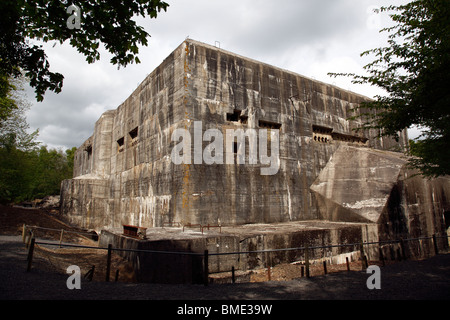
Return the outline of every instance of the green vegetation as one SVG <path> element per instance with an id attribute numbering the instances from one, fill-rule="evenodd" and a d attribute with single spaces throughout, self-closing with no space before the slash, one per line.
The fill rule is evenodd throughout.
<path id="1" fill-rule="evenodd" d="M 410 144 L 411 166 L 427 176 L 432 177 L 450 174 L 450 92 L 448 84 L 450 83 L 450 0 L 417 0 L 401 6 L 382 7 L 380 12 L 388 12 L 395 25 L 380 31 L 389 33 L 388 46 L 365 51 L 362 55 L 373 55 L 375 59 L 364 67 L 368 75 L 342 74 L 332 74 L 352 77 L 354 83 L 375 85 L 387 92 L 386 96 L 378 96 L 371 102 L 363 104 L 362 118 L 365 123 L 363 129 L 375 128 L 384 135 L 398 137 L 398 132 L 413 126 L 423 129 L 423 134 Z"/>
<path id="2" fill-rule="evenodd" d="M 112 56 L 111 63 L 120 67 L 125 67 L 131 63 L 138 63 L 139 46 L 147 46 L 149 34 L 133 18 L 137 16 L 155 18 L 161 10 L 166 10 L 169 5 L 161 0 L 129 1 L 89 0 L 61 1 L 47 0 L 1 0 L 0 5 L 0 182 L 0 203 L 17 202 L 59 193 L 61 180 L 72 177 L 74 148 L 66 151 L 50 150 L 36 142 L 38 131 L 29 134 L 24 112 L 27 108 L 27 104 L 17 96 L 18 91 L 17 84 L 26 80 L 35 92 L 37 101 L 42 101 L 47 90 L 57 93 L 61 92 L 64 78 L 62 74 L 50 71 L 50 64 L 42 46 L 34 44 L 32 40 L 40 40 L 46 42 L 62 43 L 67 42 L 86 57 L 88 64 L 100 59 L 100 43 Z M 78 8 L 79 28 L 73 29 L 68 26 L 70 16 L 67 11 L 71 5 Z"/>
<path id="3" fill-rule="evenodd" d="M 61 181 L 72 177 L 73 167 L 73 156 L 76 148 L 69 149 L 64 152 L 57 150 L 49 150 L 44 146 L 30 150 L 21 150 L 13 145 L 6 146 L 3 144 L 0 148 L 0 203 L 4 204 L 14 202 L 18 202 L 40 198 L 50 195 L 59 194 Z"/>
<path id="4" fill-rule="evenodd" d="M 46 146 L 41 146 L 36 140 L 39 131 L 28 133 L 29 127 L 25 119 L 25 112 L 30 106 L 21 95 L 21 84 L 24 79 L 9 79 L 13 84 L 6 97 L 16 106 L 0 119 L 0 204 L 24 201 L 51 195 L 59 194 L 61 181 L 72 177 L 74 155 L 76 148 L 69 149 L 64 152 L 60 150 L 48 150 Z"/>
<path id="5" fill-rule="evenodd" d="M 41 102 L 47 89 L 57 93 L 61 92 L 64 78 L 62 74 L 50 71 L 50 64 L 42 47 L 32 43 L 32 39 L 63 43 L 67 41 L 74 48 L 85 56 L 88 63 L 93 63 L 100 59 L 100 43 L 112 56 L 111 63 L 120 67 L 125 67 L 131 63 L 139 63 L 138 54 L 140 45 L 147 46 L 149 34 L 133 18 L 137 16 L 155 18 L 161 10 L 167 10 L 168 4 L 159 0 L 114 1 L 106 0 L 83 0 L 65 1 L 43 0 L 1 0 L 0 5 L 0 76 L 8 78 L 12 76 L 16 77 L 24 74 L 35 91 L 37 100 Z M 75 5 L 80 11 L 80 29 L 72 29 L 67 26 L 70 15 L 66 12 L 70 5 Z M 0 101 L 5 97 L 0 90 Z"/>

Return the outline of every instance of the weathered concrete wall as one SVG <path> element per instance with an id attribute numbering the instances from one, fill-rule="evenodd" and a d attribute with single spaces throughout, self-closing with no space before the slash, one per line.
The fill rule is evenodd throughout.
<path id="1" fill-rule="evenodd" d="M 332 221 L 357 221 L 369 223 L 377 223 L 382 212 L 385 207 L 392 189 L 397 182 L 401 170 L 407 162 L 399 154 L 380 150 L 356 148 L 347 146 L 342 146 L 334 153 L 332 158 L 321 172 L 311 188 L 316 194 L 316 198 L 320 204 L 321 219 Z"/>
<path id="2" fill-rule="evenodd" d="M 448 212 L 450 212 L 450 177 L 442 177 L 435 179 L 426 179 L 414 172 L 403 168 L 396 183 L 389 194 L 389 198 L 378 222 L 379 235 L 381 240 L 404 239 L 408 238 L 411 239 L 426 237 L 437 236 L 436 242 L 439 250 L 448 249 L 449 245 L 449 238 L 439 238 L 447 236 L 449 220 Z M 434 253 L 434 245 L 432 240 L 418 240 L 416 241 L 408 241 L 405 245 L 406 254 L 411 257 L 422 257 Z M 447 222 L 445 218 L 447 212 Z M 384 254 L 388 256 L 389 252 Z"/>
<path id="3" fill-rule="evenodd" d="M 336 152 L 310 188 L 315 193 L 321 219 L 332 221 L 357 221 L 375 224 L 379 228 L 377 232 L 381 241 L 446 235 L 447 223 L 444 217 L 450 208 L 450 180 L 447 176 L 436 179 L 427 179 L 407 169 L 407 162 L 402 154 L 379 150 L 356 148 L 342 145 Z M 426 241 L 423 245 L 418 241 L 410 242 L 409 256 L 422 256 L 424 252 L 433 252 L 431 241 Z M 439 248 L 448 248 L 448 239 L 443 239 L 439 241 Z"/>
<path id="4" fill-rule="evenodd" d="M 164 236 L 152 241 L 140 241 L 104 231 L 101 242 L 123 248 L 194 252 L 232 252 L 321 245 L 397 239 L 444 234 L 450 223 L 450 180 L 446 178 L 427 180 L 406 170 L 402 153 L 390 152 L 405 150 L 408 142 L 406 131 L 401 134 L 399 142 L 386 138 L 377 139 L 377 131 L 354 132 L 362 123 L 351 119 L 353 109 L 369 98 L 192 40 L 186 40 L 155 69 L 117 109 L 105 112 L 96 123 L 93 133 L 75 153 L 74 179 L 63 181 L 61 189 L 61 212 L 71 222 L 84 228 L 97 230 L 119 228 L 124 224 L 156 229 L 162 226 L 176 223 L 243 227 L 247 225 L 325 221 L 331 221 L 327 225 L 283 232 L 258 232 L 171 240 Z M 269 141 L 274 140 L 273 129 L 279 130 L 279 156 L 276 162 L 279 170 L 273 175 L 261 175 L 264 164 L 250 164 L 251 153 L 248 139 L 237 141 L 234 162 L 242 152 L 246 164 L 210 164 L 195 162 L 194 152 L 198 146 L 201 153 L 212 141 L 202 138 L 207 129 L 216 129 L 226 138 L 226 129 L 245 130 L 269 129 Z M 202 282 L 202 258 L 189 256 L 153 255 L 123 253 L 133 262 L 140 281 L 161 282 Z M 228 271 L 233 267 L 245 270 L 304 259 L 301 252 L 280 252 L 268 255 L 252 253 L 239 256 L 212 256 L 209 263 L 210 272 Z M 176 129 L 185 129 L 191 135 L 191 164 L 174 164 L 171 157 L 172 150 L 180 142 L 171 140 Z M 431 241 L 420 241 L 405 248 L 409 255 L 419 256 L 432 250 Z M 369 257 L 378 258 L 379 248 L 374 246 L 367 249 Z M 392 257 L 396 247 L 381 248 L 385 257 Z M 350 248 L 334 248 L 330 255 L 338 256 Z M 316 249 L 311 258 L 323 258 L 324 252 Z M 440 241 L 440 248 L 448 247 L 448 242 Z M 329 227 L 332 223 L 343 223 L 339 226 Z"/>
<path id="5" fill-rule="evenodd" d="M 122 224 L 135 224 L 149 226 L 160 225 L 163 216 L 175 210 L 172 196 L 177 193 L 179 182 L 175 181 L 177 175 L 182 178 L 182 173 L 178 173 L 182 168 L 176 167 L 172 164 L 169 157 L 171 150 L 170 138 L 175 125 L 183 119 L 184 113 L 181 107 L 184 93 L 183 86 L 184 66 L 183 51 L 181 47 L 176 50 L 153 72 L 148 76 L 128 99 L 115 110 L 106 112 L 96 123 L 93 136 L 80 147 L 75 155 L 74 176 L 77 182 L 65 181 L 62 186 L 61 193 L 65 199 L 62 204 L 62 213 L 72 220 L 78 220 L 82 227 L 100 230 L 104 227 L 120 226 Z M 72 185 L 88 184 L 99 179 L 106 180 L 105 191 L 101 198 L 103 206 L 93 207 L 92 194 L 88 192 L 89 188 L 71 190 Z M 88 213 L 95 212 L 96 220 L 88 219 L 75 219 L 70 217 Z"/>
<path id="6" fill-rule="evenodd" d="M 319 218 L 309 187 L 340 144 L 364 145 L 379 148 L 393 146 L 391 141 L 380 142 L 367 134 L 356 135 L 353 129 L 362 125 L 356 121 L 349 121 L 350 109 L 363 101 L 367 98 L 281 69 L 222 51 L 216 48 L 192 42 L 188 44 L 188 94 L 189 118 L 217 128 L 223 132 L 228 128 L 237 129 L 261 128 L 261 122 L 276 124 L 280 126 L 280 170 L 275 176 L 261 177 L 259 166 L 216 166 L 194 165 L 189 167 L 189 193 L 197 196 L 186 199 L 191 223 L 214 224 L 220 223 L 243 224 L 249 223 L 292 221 Z M 326 143 L 317 141 L 314 136 L 326 130 L 330 136 Z M 227 115 L 238 113 L 238 119 L 227 121 Z M 248 163 L 248 146 L 246 144 L 246 163 Z"/>
<path id="7" fill-rule="evenodd" d="M 103 230 L 100 239 L 100 246 L 106 247 L 109 243 L 115 248 L 171 252 L 197 253 L 201 255 L 189 255 L 124 251 L 117 251 L 117 253 L 128 259 L 133 265 L 136 277 L 139 282 L 166 283 L 203 283 L 203 254 L 206 249 L 209 253 L 208 264 L 209 273 L 229 272 L 233 268 L 245 271 L 272 266 L 282 263 L 301 262 L 306 258 L 304 250 L 294 251 L 284 251 L 268 253 L 254 252 L 269 249 L 279 249 L 303 247 L 307 245 L 310 247 L 332 245 L 343 243 L 360 243 L 360 241 L 377 241 L 376 233 L 367 233 L 371 226 L 364 224 L 331 224 L 316 222 L 314 228 L 310 227 L 288 232 L 281 226 L 273 231 L 262 230 L 257 227 L 247 233 L 240 233 L 226 232 L 214 235 L 198 235 L 187 234 L 183 239 L 139 240 L 116 233 Z M 311 249 L 309 253 L 309 259 L 313 260 L 326 258 L 346 253 L 350 257 L 352 251 L 357 249 L 350 247 L 336 247 L 331 249 Z M 213 255 L 220 253 L 232 253 L 234 252 L 244 252 L 238 255 Z"/>
<path id="8" fill-rule="evenodd" d="M 97 122 L 93 134 L 76 152 L 74 175 L 80 182 L 63 182 L 62 193 L 63 200 L 62 213 L 68 216 L 88 214 L 97 218 L 79 218 L 82 227 L 96 229 L 132 224 L 148 227 L 155 227 L 171 222 L 231 225 L 307 220 L 320 218 L 314 194 L 309 188 L 340 145 L 351 145 L 384 149 L 394 147 L 403 148 L 406 142 L 404 135 L 399 144 L 385 138 L 378 141 L 371 132 L 355 134 L 353 129 L 360 126 L 360 122 L 348 120 L 352 108 L 368 98 L 311 79 L 191 40 L 186 40 L 153 72 L 149 75 L 128 99 L 115 110 L 106 112 Z M 249 165 L 247 140 L 246 147 L 246 165 L 208 165 L 204 164 L 174 165 L 169 157 L 176 143 L 170 140 L 175 128 L 186 128 L 194 137 L 194 121 L 202 121 L 202 133 L 212 127 L 224 133 L 226 129 L 258 129 L 269 125 L 280 129 L 280 153 L 278 174 L 271 176 L 261 176 L 261 164 Z M 98 179 L 105 180 L 104 194 L 94 199 L 87 186 Z M 86 185 L 79 194 L 69 188 L 76 184 Z M 203 141 L 202 148 L 209 144 Z"/>

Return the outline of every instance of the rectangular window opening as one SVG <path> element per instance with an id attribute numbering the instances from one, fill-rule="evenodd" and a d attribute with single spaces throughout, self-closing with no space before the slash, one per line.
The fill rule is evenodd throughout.
<path id="1" fill-rule="evenodd" d="M 241 116 L 241 111 L 239 110 L 234 110 L 234 112 L 232 113 L 227 113 L 227 121 L 235 122 L 239 122 L 240 114 Z"/>
<path id="2" fill-rule="evenodd" d="M 135 146 L 137 145 L 139 141 L 138 140 L 138 127 L 136 127 L 136 128 L 129 132 L 129 133 L 131 140 L 131 146 Z"/>
<path id="3" fill-rule="evenodd" d="M 91 157 L 92 153 L 92 145 L 88 145 L 85 149 L 85 150 L 87 153 L 88 159 Z"/>
<path id="4" fill-rule="evenodd" d="M 133 139 L 137 138 L 138 134 L 138 127 L 136 127 L 136 128 L 129 132 L 129 134 L 131 138 L 132 139 Z"/>
<path id="5" fill-rule="evenodd" d="M 321 126 L 315 125 L 313 125 L 312 128 L 314 133 L 329 134 L 331 134 L 333 131 L 333 129 L 328 127 Z"/>
<path id="6" fill-rule="evenodd" d="M 261 120 L 259 120 L 259 126 L 260 128 L 269 129 L 281 129 L 281 124 L 273 122 Z"/>
<path id="7" fill-rule="evenodd" d="M 118 150 L 119 153 L 124 151 L 124 137 L 121 138 L 117 140 Z"/>

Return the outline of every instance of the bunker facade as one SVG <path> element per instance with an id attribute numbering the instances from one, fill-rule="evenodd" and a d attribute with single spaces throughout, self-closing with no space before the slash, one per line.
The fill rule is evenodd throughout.
<path id="1" fill-rule="evenodd" d="M 61 191 L 61 212 L 71 222 L 87 229 L 119 228 L 123 225 L 134 225 L 147 228 L 155 228 L 171 225 L 239 226 L 253 224 L 270 224 L 319 220 L 337 222 L 373 224 L 375 239 L 412 235 L 417 236 L 444 233 L 449 224 L 450 198 L 449 178 L 427 180 L 408 171 L 403 153 L 408 144 L 407 131 L 401 132 L 399 142 L 389 138 L 377 138 L 378 131 L 354 131 L 362 125 L 360 120 L 349 120 L 360 110 L 354 109 L 369 98 L 196 41 L 187 39 L 159 65 L 117 109 L 105 112 L 95 124 L 94 133 L 75 153 L 74 179 L 63 181 Z M 208 129 L 219 130 L 225 138 L 227 130 L 267 129 L 269 142 L 274 131 L 280 135 L 276 174 L 263 176 L 260 170 L 268 165 L 251 162 L 249 137 L 232 142 L 235 163 L 211 164 L 194 162 L 194 148 L 199 145 L 203 151 L 213 141 L 204 136 Z M 172 138 L 177 128 L 187 130 L 192 138 L 192 162 L 175 164 L 171 154 L 180 141 Z M 238 156 L 244 156 L 245 164 L 236 163 Z M 200 139 L 193 138 L 200 133 Z"/>

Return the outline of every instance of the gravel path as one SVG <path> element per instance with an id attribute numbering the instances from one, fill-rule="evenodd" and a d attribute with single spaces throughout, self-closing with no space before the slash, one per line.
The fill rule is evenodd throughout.
<path id="1" fill-rule="evenodd" d="M 26 273 L 26 251 L 19 236 L 0 236 L 0 300 L 148 300 L 296 300 L 406 300 L 422 299 L 441 300 L 450 300 L 450 254 L 441 254 L 422 261 L 406 261 L 381 267 L 381 290 L 368 290 L 366 282 L 370 274 L 360 271 L 345 272 L 289 281 L 217 285 L 173 285 L 90 282 L 82 280 L 80 290 L 69 290 L 65 284 L 69 275 L 58 274 L 49 270 L 44 261 L 36 257 L 33 261 L 33 269 Z"/>

